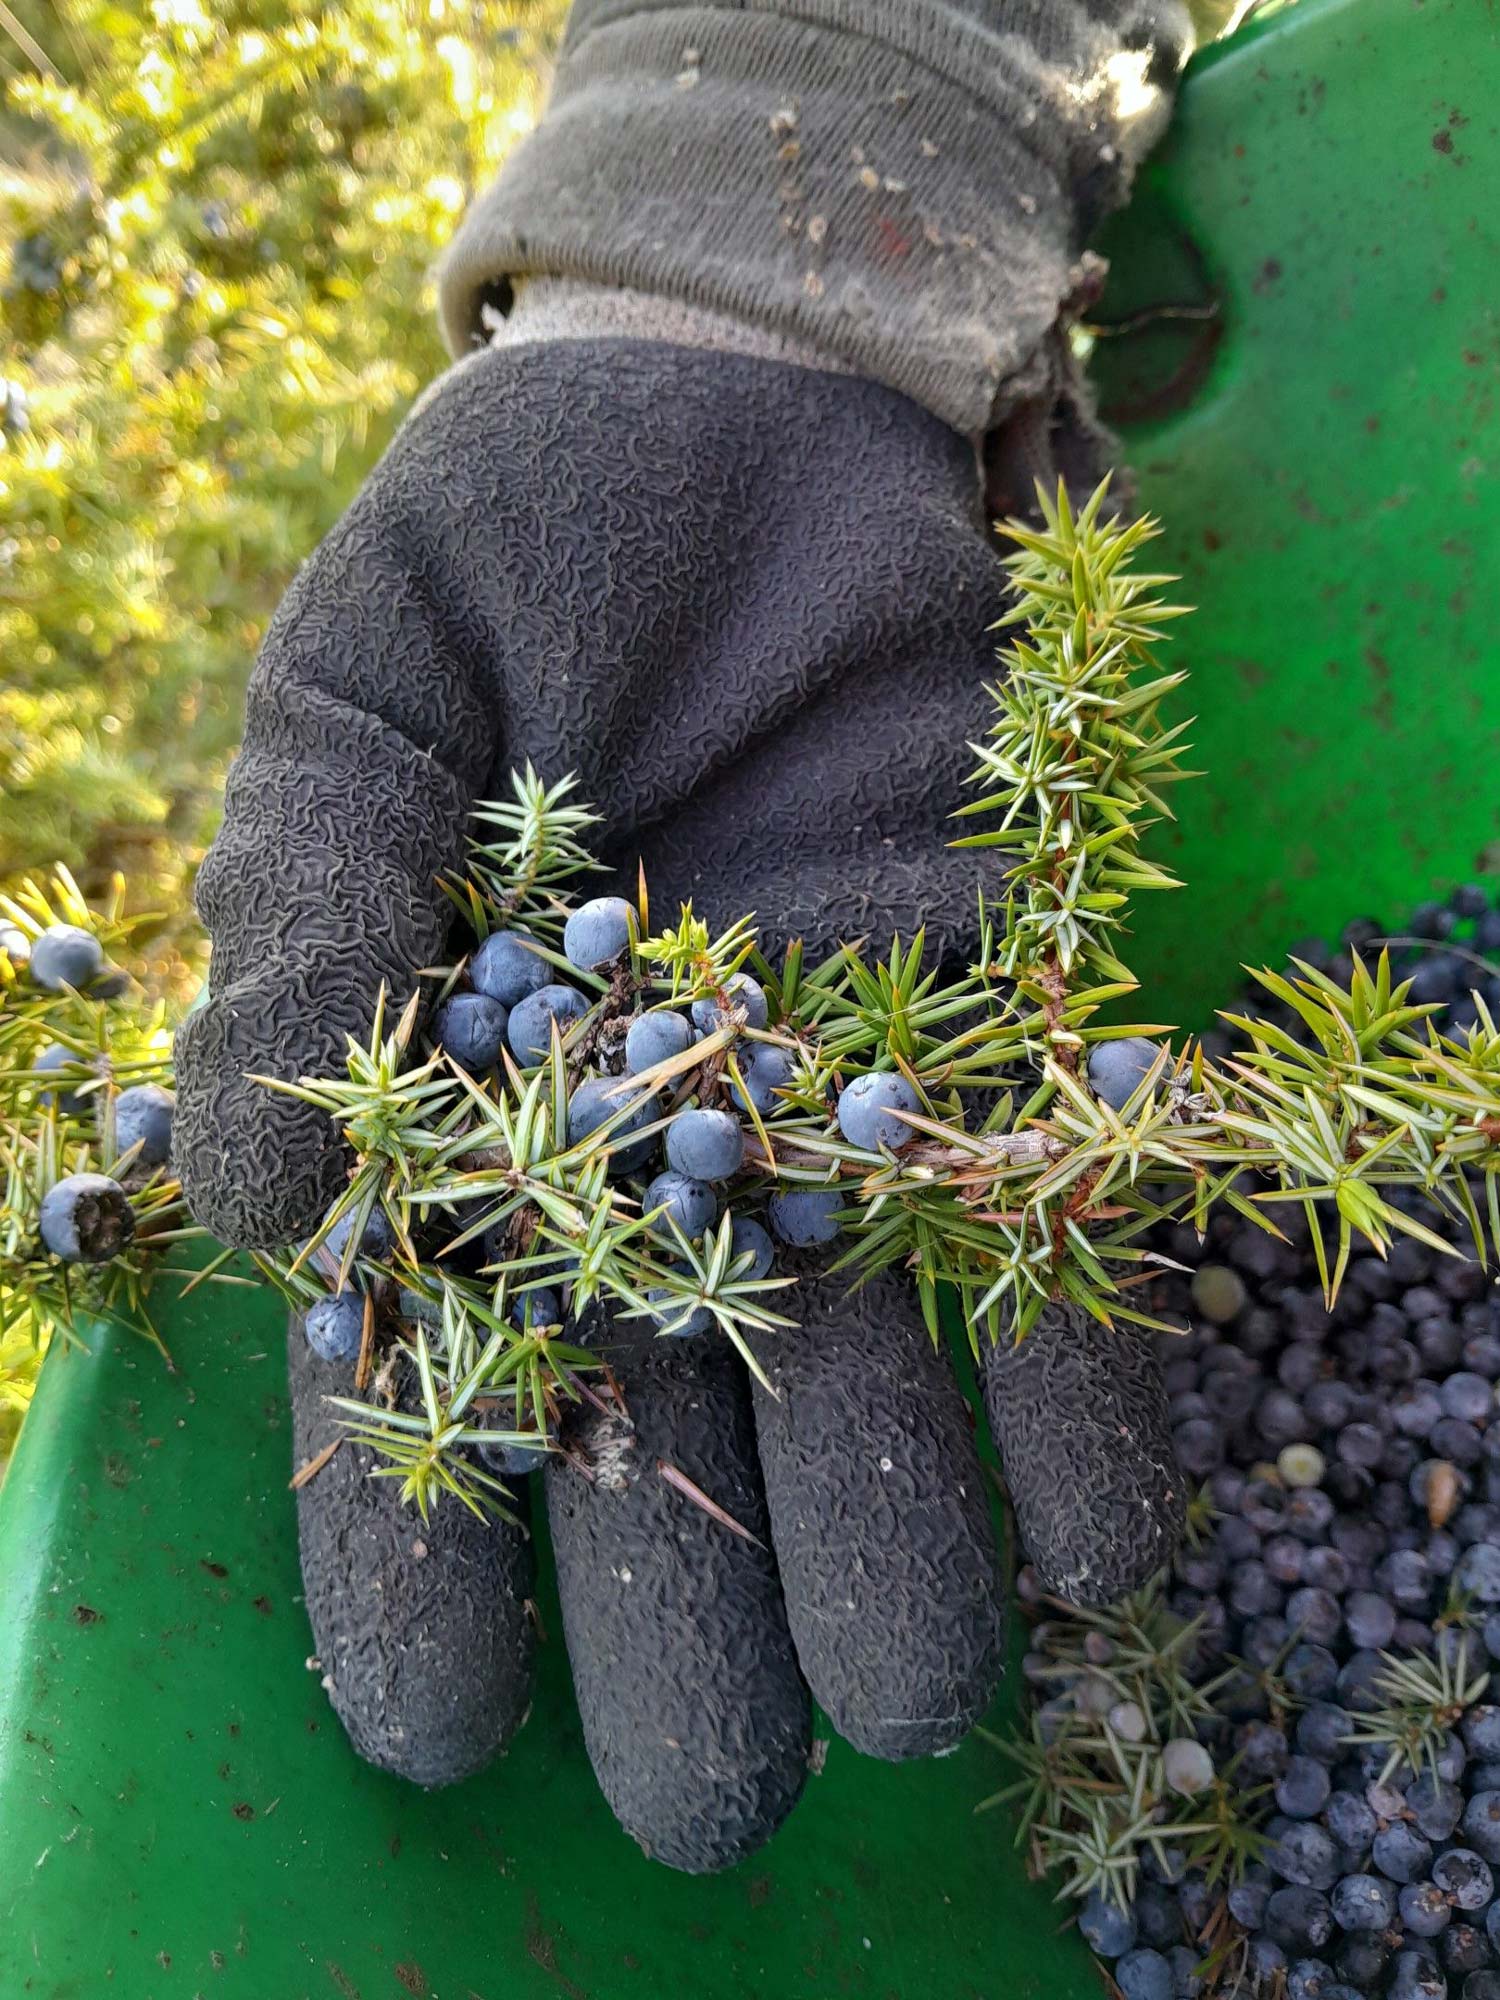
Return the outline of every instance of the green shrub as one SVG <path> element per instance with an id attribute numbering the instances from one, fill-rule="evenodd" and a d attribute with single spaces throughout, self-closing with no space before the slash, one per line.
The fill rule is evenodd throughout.
<path id="1" fill-rule="evenodd" d="M 65 13 L 32 9 L 10 51 L 30 64 L 7 83 L 0 142 L 12 163 L 0 182 L 0 377 L 22 391 L 0 397 L 0 647 L 9 667 L 0 694 L 0 883 L 61 858 L 96 897 L 117 867 L 126 874 L 133 906 L 174 913 L 154 943 L 157 982 L 186 985 L 197 946 L 187 917 L 191 876 L 217 821 L 224 773 L 239 733 L 243 684 L 264 626 L 295 567 L 343 510 L 416 389 L 441 366 L 429 269 L 470 197 L 534 114 L 538 72 L 563 10 L 559 0 L 349 0 L 312 14 L 274 1 L 74 0 Z"/>

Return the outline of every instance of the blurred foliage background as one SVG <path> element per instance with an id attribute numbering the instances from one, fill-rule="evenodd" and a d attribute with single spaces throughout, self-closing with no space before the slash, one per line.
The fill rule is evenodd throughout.
<path id="1" fill-rule="evenodd" d="M 190 881 L 216 823 L 224 774 L 238 736 L 243 685 L 265 623 L 295 568 L 344 508 L 417 388 L 444 363 L 433 314 L 431 267 L 469 199 L 534 116 L 564 0 L 356 0 L 320 8 L 247 0 L 13 0 L 0 6 L 0 325 L 0 883 L 62 859 L 90 892 L 122 869 L 134 907 L 166 913 L 143 934 L 148 982 L 179 995 L 197 978 L 201 949 L 190 913 Z"/>

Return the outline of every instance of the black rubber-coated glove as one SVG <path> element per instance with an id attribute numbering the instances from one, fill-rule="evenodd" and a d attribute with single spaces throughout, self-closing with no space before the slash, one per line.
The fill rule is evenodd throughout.
<path id="1" fill-rule="evenodd" d="M 624 887 L 642 856 L 657 911 L 690 897 L 711 922 L 756 912 L 768 940 L 801 933 L 813 948 L 927 924 L 936 949 L 961 950 L 975 903 L 975 859 L 947 845 L 993 656 L 1003 574 L 978 507 L 974 450 L 903 395 L 845 374 L 618 338 L 484 351 L 451 372 L 402 430 L 361 497 L 297 579 L 272 627 L 250 688 L 245 739 L 198 897 L 213 938 L 212 997 L 179 1038 L 178 1163 L 196 1214 L 228 1242 L 274 1246 L 298 1238 L 333 1200 L 347 1168 L 322 1114 L 248 1079 L 336 1071 L 347 1034 L 366 1035 L 380 985 L 404 995 L 448 945 L 437 876 L 462 864 L 468 811 L 526 759 L 548 778 L 571 771 L 605 814 Z M 545 1480 L 569 1652 L 590 1752 L 611 1806 L 647 1851 L 687 1870 L 726 1865 L 767 1837 L 798 1795 L 809 1745 L 809 1690 L 854 1745 L 885 1758 L 937 1751 L 958 1740 L 990 1699 L 1000 1667 L 998 1563 L 966 1403 L 894 1274 L 854 1296 L 812 1276 L 796 1297 L 801 1328 L 764 1345 L 779 1401 L 752 1390 L 739 1361 L 722 1343 L 638 1340 L 620 1370 L 637 1437 L 578 1440 L 622 1474 L 589 1483 L 561 1464 Z M 315 1639 L 334 1704 L 363 1755 L 428 1785 L 460 1778 L 502 1747 L 528 1706 L 532 1555 L 523 1531 L 481 1525 L 451 1504 L 424 1526 L 348 1445 L 300 1493 L 304 1574 Z M 1137 1583 L 1164 1559 L 1180 1506 L 1159 1382 L 1143 1339 L 1057 1316 L 1016 1355 L 991 1358 L 984 1389 L 1026 1542 L 1046 1577 L 1093 1602 Z M 335 1434 L 322 1392 L 347 1389 L 346 1373 L 314 1362 L 293 1330 L 293 1380 L 299 1462 Z M 757 1538 L 736 1538 L 660 1480 L 668 1459 Z"/>

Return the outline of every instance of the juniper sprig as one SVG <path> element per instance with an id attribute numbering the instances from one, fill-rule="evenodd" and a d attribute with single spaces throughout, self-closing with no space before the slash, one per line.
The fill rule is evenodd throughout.
<path id="1" fill-rule="evenodd" d="M 103 1316 L 139 1329 L 161 1347 L 148 1307 L 152 1285 L 167 1276 L 188 1284 L 221 1272 L 168 1262 L 179 1246 L 204 1236 L 185 1212 L 178 1184 L 166 1165 L 146 1165 L 141 1142 L 121 1147 L 114 1110 L 124 1089 L 171 1082 L 171 1037 L 163 1006 L 148 1002 L 110 962 L 127 951 L 140 922 L 123 917 L 125 884 L 117 878 L 100 909 L 92 909 L 68 870 L 58 867 L 49 883 L 26 880 L 13 896 L 0 897 L 0 1431 L 23 1412 L 36 1357 L 54 1337 L 72 1340 L 82 1315 Z M 50 1190 L 79 1173 L 100 1173 L 117 1181 L 127 1195 L 133 1227 L 127 1247 L 105 1264 L 71 1263 L 49 1251 L 40 1233 L 42 1205 Z M 100 974 L 83 989 L 42 984 L 27 973 L 37 940 L 64 925 L 96 941 Z"/>
<path id="2" fill-rule="evenodd" d="M 1184 769 L 1185 725 L 1161 713 L 1184 679 L 1157 661 L 1167 628 L 1182 613 L 1138 559 L 1155 525 L 1111 518 L 1102 486 L 1083 510 L 1042 494 L 1040 527 L 1009 524 L 1015 595 L 965 818 L 976 859 L 979 949 L 967 968 L 939 961 L 924 937 L 852 942 L 813 965 L 796 939 L 773 964 L 744 914 L 718 928 L 690 907 L 653 930 L 644 880 L 615 962 L 581 971 L 558 949 L 598 816 L 529 770 L 514 777 L 512 800 L 479 808 L 468 876 L 447 886 L 477 941 L 511 928 L 573 995 L 541 1055 L 510 1052 L 483 1078 L 418 1043 L 421 1007 L 410 1001 L 394 1036 L 351 1047 L 347 1077 L 280 1084 L 333 1116 L 356 1161 L 348 1187 L 306 1250 L 282 1262 L 282 1277 L 305 1302 L 309 1253 L 336 1222 L 382 1209 L 396 1245 L 393 1281 L 377 1292 L 379 1349 L 411 1348 L 398 1305 L 402 1285 L 443 1298 L 457 1255 L 483 1244 L 492 1320 L 502 1328 L 527 1285 L 563 1285 L 572 1317 L 601 1308 L 672 1334 L 714 1326 L 757 1371 L 756 1337 L 795 1320 L 795 1290 L 769 1302 L 769 1280 L 730 1250 L 735 1220 L 805 1189 L 853 1285 L 888 1267 L 910 1274 L 934 1339 L 944 1287 L 956 1294 L 973 1342 L 1024 1338 L 1052 1301 L 1069 1300 L 1103 1323 L 1157 1324 L 1140 1295 L 1160 1257 L 1151 1236 L 1169 1218 L 1203 1228 L 1219 1203 L 1274 1236 L 1281 1203 L 1306 1211 L 1330 1301 L 1359 1239 L 1383 1251 L 1403 1232 L 1451 1253 L 1414 1212 L 1413 1189 L 1462 1217 L 1481 1258 L 1500 1240 L 1500 1032 L 1485 1009 L 1462 1036 L 1443 1036 L 1380 956 L 1341 984 L 1307 964 L 1255 975 L 1270 999 L 1300 1018 L 1304 1040 L 1250 1014 L 1227 1016 L 1240 1045 L 1224 1063 L 1160 1027 L 1105 1024 L 1136 984 L 1123 955 L 1130 898 L 1178 885 L 1144 850 Z M 745 1126 L 724 1227 L 703 1242 L 619 1168 L 691 1110 L 732 1112 Z M 621 1074 L 625 1033 L 644 1010 L 693 1006 L 696 1036 L 640 1076 Z M 894 1107 L 874 1143 L 853 1143 L 840 1108 L 849 1085 L 880 1077 Z M 1092 1063 L 1125 1036 L 1151 1038 L 1139 1079 L 1127 1094 L 1097 1088 Z M 573 1130 L 571 1100 L 592 1069 L 608 1113 Z M 454 993 L 466 976 L 464 958 L 431 972 L 431 998 Z M 434 1350 L 439 1411 L 456 1385 Z M 354 1229 L 336 1277 L 349 1281 Z"/>
<path id="3" fill-rule="evenodd" d="M 1215 1703 L 1231 1672 L 1206 1681 L 1196 1673 L 1197 1627 L 1172 1617 L 1159 1580 L 1117 1606 L 1101 1611 L 1080 1611 L 1057 1600 L 1042 1600 L 1046 1616 L 1032 1631 L 1026 1666 L 1028 1681 L 1051 1697 L 1032 1710 L 1026 1728 L 1005 1739 L 981 1732 L 1017 1768 L 1018 1777 L 976 1808 L 1014 1807 L 1017 1821 L 1016 1845 L 1026 1849 L 1035 1875 L 1061 1874 L 1060 1897 L 1083 1898 L 1097 1891 L 1124 1909 L 1134 1898 L 1143 1860 L 1181 1850 L 1182 1865 L 1200 1869 L 1209 1884 L 1229 1884 L 1261 1849 L 1260 1826 L 1270 1811 L 1263 1792 L 1210 1769 L 1201 1782 L 1172 1782 L 1174 1760 L 1216 1712 Z"/>
<path id="4" fill-rule="evenodd" d="M 1382 1651 L 1385 1670 L 1374 1678 L 1373 1687 L 1380 1702 L 1365 1715 L 1362 1726 L 1344 1739 L 1351 1745 L 1376 1745 L 1388 1751 L 1378 1782 L 1385 1784 L 1403 1767 L 1414 1778 L 1426 1767 L 1437 1781 L 1437 1762 L 1452 1732 L 1470 1708 L 1482 1700 L 1490 1681 L 1490 1673 L 1474 1670 L 1470 1655 L 1481 1650 L 1465 1632 L 1449 1643 L 1440 1642 L 1430 1653 L 1404 1655 Z"/>

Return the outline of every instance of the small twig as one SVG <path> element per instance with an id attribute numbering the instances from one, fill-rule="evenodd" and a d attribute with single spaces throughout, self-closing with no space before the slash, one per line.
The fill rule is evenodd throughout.
<path id="1" fill-rule="evenodd" d="M 1216 300 L 1200 303 L 1168 303 L 1141 309 L 1112 321 L 1090 320 L 1078 322 L 1080 331 L 1096 338 L 1114 338 L 1134 333 L 1154 324 L 1173 321 L 1212 322 L 1220 317 L 1220 306 Z"/>
<path id="2" fill-rule="evenodd" d="M 341 1435 L 333 1440 L 299 1468 L 288 1482 L 290 1490 L 299 1491 L 318 1475 L 331 1460 L 346 1439 Z"/>
<path id="3" fill-rule="evenodd" d="M 363 1392 L 369 1382 L 373 1359 L 375 1317 L 373 1293 L 367 1292 L 364 1301 L 361 1344 L 354 1379 L 354 1386 L 357 1392 Z"/>
<path id="4" fill-rule="evenodd" d="M 665 1459 L 657 1459 L 656 1470 L 665 1483 L 682 1494 L 712 1519 L 735 1535 L 759 1548 L 765 1549 L 765 1544 L 712 1499 L 677 1467 Z"/>

